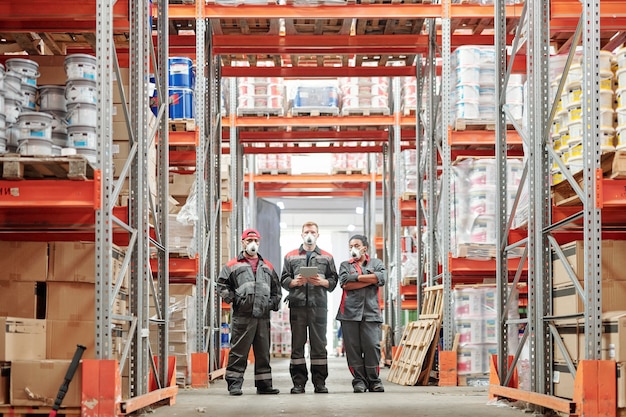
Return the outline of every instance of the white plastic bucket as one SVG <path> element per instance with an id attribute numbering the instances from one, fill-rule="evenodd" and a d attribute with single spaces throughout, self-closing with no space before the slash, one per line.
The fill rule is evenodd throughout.
<path id="1" fill-rule="evenodd" d="M 495 100 L 495 87 L 487 86 L 480 85 L 480 89 L 479 104 L 484 105 L 488 104 L 494 106 Z"/>
<path id="2" fill-rule="evenodd" d="M 480 119 L 489 120 L 495 120 L 495 113 L 496 113 L 494 104 L 492 103 L 490 104 L 484 104 L 486 105 L 480 104 L 479 107 L 479 117 Z"/>
<path id="3" fill-rule="evenodd" d="M 480 69 L 479 78 L 479 83 L 481 86 L 495 86 L 495 67 L 493 66 L 485 67 L 481 65 Z"/>
<path id="4" fill-rule="evenodd" d="M 470 45 L 463 45 L 465 46 L 460 46 L 452 53 L 453 63 L 458 66 L 469 65 L 476 65 L 476 63 L 480 62 L 481 56 L 481 51 L 479 47 Z"/>
<path id="5" fill-rule="evenodd" d="M 617 123 L 617 129 L 621 128 L 626 127 L 626 107 L 619 107 L 616 109 Z"/>
<path id="6" fill-rule="evenodd" d="M 495 243 L 496 237 L 496 232 L 495 217 L 490 215 L 480 215 L 475 218 L 470 230 L 470 243 Z"/>
<path id="7" fill-rule="evenodd" d="M 256 94 L 255 93 L 255 85 L 250 83 L 240 83 L 238 86 L 238 90 L 239 96 L 252 95 Z"/>
<path id="8" fill-rule="evenodd" d="M 610 108 L 612 109 L 614 105 L 614 98 L 615 98 L 613 90 L 601 89 L 600 92 L 600 107 L 603 108 Z"/>
<path id="9" fill-rule="evenodd" d="M 52 116 L 52 133 L 58 132 L 67 135 L 67 128 L 68 124 L 66 118 L 65 112 L 48 111 L 47 113 Z"/>
<path id="10" fill-rule="evenodd" d="M 615 93 L 616 102 L 618 108 L 621 107 L 626 108 L 626 88 L 622 88 L 615 91 Z"/>
<path id="11" fill-rule="evenodd" d="M 567 110 L 568 114 L 568 124 L 573 123 L 577 121 L 580 121 L 582 117 L 582 108 L 580 103 L 574 103 L 569 105 Z"/>
<path id="12" fill-rule="evenodd" d="M 582 86 L 580 81 L 576 81 L 569 84 L 567 90 L 567 107 L 574 105 L 581 102 L 582 92 Z"/>
<path id="13" fill-rule="evenodd" d="M 614 126 L 615 122 L 615 113 L 612 107 L 606 108 L 601 106 L 600 111 L 600 125 L 601 129 L 611 128 L 611 130 Z"/>
<path id="14" fill-rule="evenodd" d="M 6 97 L 4 101 L 4 113 L 6 116 L 6 121 L 11 124 L 16 123 L 22 108 L 21 102 L 18 98 L 10 97 Z"/>
<path id="15" fill-rule="evenodd" d="M 94 81 L 97 79 L 97 62 L 96 57 L 86 54 L 70 54 L 65 59 L 65 69 L 68 80 L 84 79 Z"/>
<path id="16" fill-rule="evenodd" d="M 523 103 L 524 99 L 523 94 L 523 86 L 521 85 L 508 85 L 506 91 L 506 98 L 507 102 Z"/>
<path id="17" fill-rule="evenodd" d="M 477 102 L 480 97 L 480 91 L 479 84 L 473 83 L 458 83 L 455 88 L 455 97 L 457 102 L 467 101 Z"/>
<path id="18" fill-rule="evenodd" d="M 621 127 L 617 129 L 617 133 L 615 142 L 615 146 L 617 150 L 626 149 L 626 125 L 625 127 Z"/>
<path id="19" fill-rule="evenodd" d="M 97 127 L 97 107 L 95 104 L 87 103 L 68 103 L 68 109 L 66 118 L 68 126 L 80 125 L 81 126 L 90 126 Z"/>
<path id="20" fill-rule="evenodd" d="M 615 132 L 612 128 L 608 129 L 602 128 L 600 134 L 600 147 L 603 152 L 609 152 L 615 150 Z"/>
<path id="21" fill-rule="evenodd" d="M 612 71 L 613 52 L 609 51 L 601 50 L 599 54 L 599 66 L 600 72 L 608 72 Z"/>
<path id="22" fill-rule="evenodd" d="M 68 140 L 67 131 L 65 133 L 57 131 L 53 131 L 51 136 L 53 144 L 59 146 L 63 148 L 71 146 Z"/>
<path id="23" fill-rule="evenodd" d="M 479 79 L 480 75 L 480 66 L 458 66 L 455 71 L 457 84 L 466 83 L 475 83 Z"/>
<path id="24" fill-rule="evenodd" d="M 41 155 L 45 156 L 52 155 L 52 140 L 31 138 L 27 139 L 19 140 L 18 151 L 21 155 L 25 155 L 36 156 Z"/>
<path id="25" fill-rule="evenodd" d="M 479 106 L 478 101 L 472 101 L 467 100 L 463 101 L 460 101 L 455 104 L 456 117 L 460 119 L 475 119 L 479 118 Z"/>
<path id="26" fill-rule="evenodd" d="M 54 156 L 61 156 L 62 152 L 62 147 L 53 143 L 51 146 L 51 154 Z"/>
<path id="27" fill-rule="evenodd" d="M 612 71 L 601 71 L 600 74 L 600 89 L 605 90 L 613 90 L 614 88 L 614 75 Z"/>
<path id="28" fill-rule="evenodd" d="M 4 78 L 5 96 L 7 97 L 10 95 L 15 97 L 20 96 L 21 92 L 22 79 L 19 74 L 10 72 L 6 72 Z"/>
<path id="29" fill-rule="evenodd" d="M 17 151 L 18 142 L 21 130 L 17 124 L 7 125 L 6 133 L 7 139 L 7 149 L 10 151 Z"/>
<path id="30" fill-rule="evenodd" d="M 582 121 L 577 121 L 572 123 L 571 122 L 568 126 L 569 134 L 569 139 L 567 145 L 570 146 L 570 143 L 576 143 L 581 141 L 583 136 L 583 126 Z"/>
<path id="31" fill-rule="evenodd" d="M 6 60 L 5 64 L 8 71 L 18 74 L 20 76 L 23 83 L 32 85 L 36 86 L 37 82 L 37 79 L 40 75 L 39 70 L 39 64 L 33 60 L 21 58 L 12 58 Z"/>
<path id="32" fill-rule="evenodd" d="M 620 68 L 616 73 L 617 85 L 619 89 L 621 89 L 626 88 L 626 67 L 622 67 L 624 68 Z"/>
<path id="33" fill-rule="evenodd" d="M 615 57 L 618 68 L 618 69 L 625 68 L 626 68 L 626 46 L 622 46 L 624 47 L 621 47 L 615 51 Z"/>
<path id="34" fill-rule="evenodd" d="M 65 86 L 55 85 L 45 85 L 39 87 L 39 105 L 41 111 L 67 111 L 66 101 L 65 96 Z"/>
<path id="35" fill-rule="evenodd" d="M 21 89 L 22 97 L 22 105 L 25 110 L 30 110 L 35 111 L 37 108 L 37 87 L 30 84 L 22 84 L 22 91 Z"/>
<path id="36" fill-rule="evenodd" d="M 66 84 L 65 95 L 66 101 L 68 105 L 71 103 L 88 103 L 97 104 L 97 92 L 96 83 L 93 81 L 85 79 L 78 79 L 76 80 L 68 80 Z"/>
<path id="37" fill-rule="evenodd" d="M 68 126 L 68 140 L 71 146 L 77 148 L 81 148 L 96 149 L 98 144 L 97 143 L 98 138 L 96 130 L 96 127 L 88 126 Z"/>
<path id="38" fill-rule="evenodd" d="M 52 116 L 49 114 L 41 112 L 37 112 L 27 111 L 28 112 L 23 112 L 19 115 L 17 123 L 20 129 L 20 135 L 19 139 L 41 139 L 51 141 L 52 123 Z"/>
<path id="39" fill-rule="evenodd" d="M 582 69 L 580 65 L 581 64 L 572 64 L 569 69 L 569 71 L 566 78 L 566 88 L 568 88 L 572 84 L 580 83 L 582 80 Z"/>

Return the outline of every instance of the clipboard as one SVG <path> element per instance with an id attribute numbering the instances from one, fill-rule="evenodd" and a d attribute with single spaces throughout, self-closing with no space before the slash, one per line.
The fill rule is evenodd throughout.
<path id="1" fill-rule="evenodd" d="M 299 270 L 299 274 L 306 278 L 314 277 L 318 275 L 318 268 L 316 267 L 301 267 Z"/>

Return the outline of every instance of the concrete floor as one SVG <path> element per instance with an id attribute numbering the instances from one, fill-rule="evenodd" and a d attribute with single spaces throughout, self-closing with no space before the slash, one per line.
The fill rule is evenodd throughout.
<path id="1" fill-rule="evenodd" d="M 257 395 L 255 391 L 251 364 L 247 369 L 243 387 L 244 395 L 237 397 L 229 397 L 224 379 L 215 380 L 208 389 L 180 389 L 175 405 L 171 407 L 165 406 L 156 408 L 146 416 L 176 416 L 185 417 L 207 415 L 223 417 L 272 416 L 327 417 L 338 416 L 381 417 L 389 415 L 396 417 L 410 416 L 447 417 L 490 417 L 522 417 L 524 410 L 501 403 L 489 403 L 486 387 L 399 386 L 385 380 L 390 368 L 381 368 L 381 374 L 385 388 L 385 393 L 367 393 L 356 394 L 352 392 L 351 377 L 344 357 L 330 357 L 329 362 L 329 377 L 326 383 L 330 394 L 315 394 L 310 383 L 306 386 L 306 394 L 293 395 L 289 392 L 292 385 L 288 372 L 289 358 L 273 358 L 272 363 L 274 386 L 281 390 L 280 395 Z"/>

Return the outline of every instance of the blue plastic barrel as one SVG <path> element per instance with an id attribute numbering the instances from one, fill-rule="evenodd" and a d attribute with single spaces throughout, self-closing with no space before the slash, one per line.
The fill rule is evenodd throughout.
<path id="1" fill-rule="evenodd" d="M 174 88 L 192 88 L 192 59 L 185 57 L 169 57 L 168 62 L 169 87 Z"/>
<path id="2" fill-rule="evenodd" d="M 188 88 L 183 88 L 179 89 L 175 88 L 169 88 L 169 115 L 170 119 L 189 119 L 194 117 L 194 111 L 193 90 Z"/>
<path id="3" fill-rule="evenodd" d="M 227 323 L 221 323 L 221 346 L 222 348 L 226 348 L 230 347 L 229 334 L 229 324 Z"/>

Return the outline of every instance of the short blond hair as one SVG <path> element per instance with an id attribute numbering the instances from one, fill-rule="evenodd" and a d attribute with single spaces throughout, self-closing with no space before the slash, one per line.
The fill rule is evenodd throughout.
<path id="1" fill-rule="evenodd" d="M 304 228 L 310 226 L 314 226 L 316 229 L 318 233 L 319 231 L 319 227 L 317 223 L 311 221 L 307 221 L 309 222 L 304 223 L 302 227 L 302 231 L 304 231 Z"/>

